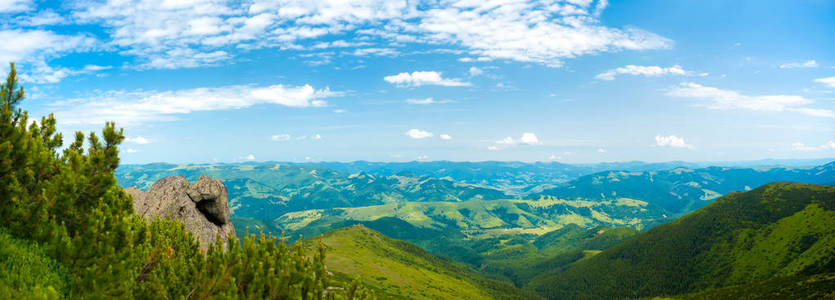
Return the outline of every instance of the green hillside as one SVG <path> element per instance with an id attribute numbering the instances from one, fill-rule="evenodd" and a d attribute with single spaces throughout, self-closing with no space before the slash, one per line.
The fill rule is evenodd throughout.
<path id="1" fill-rule="evenodd" d="M 313 249 L 320 241 L 325 247 L 328 256 L 325 264 L 330 272 L 334 273 L 336 281 L 349 282 L 356 277 L 367 287 L 375 291 L 376 295 L 381 298 L 402 299 L 489 299 L 536 298 L 531 292 L 527 294 L 509 284 L 487 279 L 466 268 L 426 253 L 423 249 L 410 243 L 390 238 L 361 225 L 357 225 L 332 231 L 305 241 L 307 247 Z"/>
<path id="2" fill-rule="evenodd" d="M 586 260 L 577 263 L 567 269 L 538 276 L 527 287 L 549 298 L 634 298 L 684 294 L 711 288 L 749 284 L 791 276 L 807 276 L 835 271 L 835 187 L 780 182 L 766 185 L 748 192 L 732 193 L 699 210 L 668 224 L 659 226 Z"/>
<path id="3" fill-rule="evenodd" d="M 461 202 L 413 202 L 360 207 L 321 209 L 287 213 L 276 219 L 274 227 L 282 228 L 293 235 L 298 233 L 317 234 L 336 228 L 346 222 L 371 221 L 386 217 L 398 218 L 418 228 L 447 232 L 454 232 L 469 238 L 482 238 L 510 234 L 521 234 L 540 235 L 570 224 L 577 224 L 587 228 L 601 225 L 612 226 L 631 226 L 640 227 L 645 222 L 653 222 L 663 218 L 663 211 L 649 207 L 643 202 L 625 198 L 600 201 L 564 200 L 551 198 L 538 200 L 473 200 Z"/>

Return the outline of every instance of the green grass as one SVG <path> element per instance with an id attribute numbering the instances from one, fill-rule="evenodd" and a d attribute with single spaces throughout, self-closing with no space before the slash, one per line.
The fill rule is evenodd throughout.
<path id="1" fill-rule="evenodd" d="M 320 240 L 326 247 L 327 255 L 326 266 L 344 284 L 356 277 L 368 287 L 374 290 L 380 298 L 441 299 L 457 299 L 530 298 L 535 296 L 517 289 L 506 283 L 489 280 L 462 266 L 429 254 L 414 244 L 389 238 L 367 227 L 357 225 L 332 231 L 305 241 L 307 247 L 313 248 Z"/>

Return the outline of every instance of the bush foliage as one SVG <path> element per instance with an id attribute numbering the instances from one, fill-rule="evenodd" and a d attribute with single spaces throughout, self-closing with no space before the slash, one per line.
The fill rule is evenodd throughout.
<path id="1" fill-rule="evenodd" d="M 372 293 L 355 283 L 344 287 L 330 286 L 328 273 L 324 264 L 325 254 L 323 246 L 312 256 L 305 255 L 302 244 L 289 246 L 273 237 L 261 235 L 247 235 L 242 242 L 230 241 L 228 249 L 216 244 L 203 253 L 192 236 L 177 221 L 157 220 L 149 224 L 134 213 L 130 196 L 116 184 L 114 173 L 119 164 L 119 145 L 124 139 L 123 131 L 110 122 L 106 124 L 100 135 L 77 132 L 69 145 L 62 149 L 63 137 L 56 130 L 56 119 L 51 114 L 35 122 L 19 106 L 25 95 L 17 80 L 13 63 L 6 81 L 0 85 L 0 199 L 0 226 L 4 233 L 0 237 L 0 263 L 7 274 L 0 278 L 0 297 L 41 298 L 171 298 L 320 299 L 356 299 L 375 298 Z"/>

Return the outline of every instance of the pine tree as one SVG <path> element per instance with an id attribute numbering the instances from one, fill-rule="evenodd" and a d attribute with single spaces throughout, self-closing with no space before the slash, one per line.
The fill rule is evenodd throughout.
<path id="1" fill-rule="evenodd" d="M 0 84 L 0 205 L 0 229 L 19 239 L 39 244 L 45 253 L 68 275 L 60 286 L 30 287 L 11 286 L 0 280 L 0 296 L 49 299 L 58 296 L 73 298 L 154 298 L 321 299 L 374 299 L 374 295 L 361 286 L 353 283 L 348 289 L 330 287 L 325 263 L 325 254 L 323 246 L 310 259 L 300 243 L 288 248 L 283 241 L 264 235 L 247 235 L 242 243 L 231 236 L 225 251 L 220 240 L 205 253 L 182 224 L 168 220 L 155 220 L 149 224 L 133 212 L 132 199 L 117 183 L 114 174 L 119 165 L 118 146 L 124 139 L 124 132 L 111 122 L 106 124 L 100 135 L 76 132 L 72 143 L 59 154 L 63 136 L 56 131 L 56 120 L 52 114 L 30 124 L 27 112 L 18 107 L 24 98 L 23 88 L 18 86 L 16 67 L 12 63 L 10 72 L 4 84 Z"/>

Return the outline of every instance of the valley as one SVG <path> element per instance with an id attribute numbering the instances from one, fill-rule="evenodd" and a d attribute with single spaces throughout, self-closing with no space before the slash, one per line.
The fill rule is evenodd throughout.
<path id="1" fill-rule="evenodd" d="M 155 180 L 171 174 L 194 178 L 204 173 L 221 178 L 228 188 L 233 222 L 238 233 L 261 231 L 293 241 L 301 237 L 309 249 L 317 242 L 323 242 L 328 252 L 329 266 L 338 281 L 348 284 L 355 278 L 385 298 L 454 298 L 449 292 L 455 290 L 475 292 L 467 298 L 507 298 L 511 295 L 524 298 L 574 298 L 629 297 L 694 293 L 690 297 L 700 297 L 698 291 L 709 289 L 714 293 L 732 293 L 756 282 L 811 274 L 817 271 L 775 273 L 780 267 L 756 271 L 773 277 L 754 277 L 750 272 L 732 275 L 725 281 L 694 284 L 689 287 L 664 290 L 662 284 L 651 283 L 655 289 L 645 292 L 631 288 L 625 289 L 633 294 L 553 294 L 553 290 L 589 290 L 591 287 L 577 287 L 573 280 L 596 282 L 601 279 L 574 279 L 575 274 L 597 275 L 591 266 L 613 266 L 614 262 L 600 262 L 610 253 L 699 215 L 715 210 L 743 192 L 760 194 L 762 190 L 807 189 L 803 186 L 762 185 L 775 181 L 792 181 L 813 184 L 829 184 L 835 176 L 835 162 L 809 167 L 720 167 L 655 169 L 669 164 L 631 164 L 632 171 L 604 171 L 583 175 L 580 170 L 589 171 L 599 166 L 570 167 L 558 164 L 513 164 L 514 176 L 525 179 L 510 187 L 497 175 L 510 170 L 507 165 L 497 167 L 495 163 L 412 163 L 408 165 L 358 162 L 349 164 L 296 164 L 280 163 L 189 165 L 160 164 L 123 166 L 116 174 L 121 185 L 149 186 Z M 759 246 L 734 255 L 745 258 L 750 251 L 764 251 L 779 240 L 783 258 L 790 253 L 806 253 L 809 249 L 791 250 L 798 240 L 749 232 L 745 234 Z M 799 212 L 810 216 L 786 218 L 764 231 L 784 230 L 800 219 L 818 218 L 820 227 L 830 222 L 832 207 L 822 211 L 812 208 Z M 575 170 L 558 182 L 544 183 L 553 177 L 517 176 L 527 168 L 534 175 L 546 168 Z M 822 227 L 806 228 L 806 240 L 835 236 Z M 831 268 L 821 261 L 835 254 L 821 252 L 809 258 L 823 272 Z M 816 289 L 827 286 L 831 280 L 822 275 L 809 280 Z M 763 261 L 739 262 L 741 270 L 763 265 Z M 698 230 L 663 236 L 696 236 L 710 233 Z M 448 174 L 441 180 L 424 174 Z M 616 286 L 630 286 L 641 283 L 610 283 Z M 814 249 L 826 249 L 825 240 Z M 345 174 L 360 167 L 369 169 Z M 457 279 L 443 279 L 453 273 Z M 458 183 L 453 178 L 469 178 Z M 660 253 L 656 256 L 676 257 Z"/>

